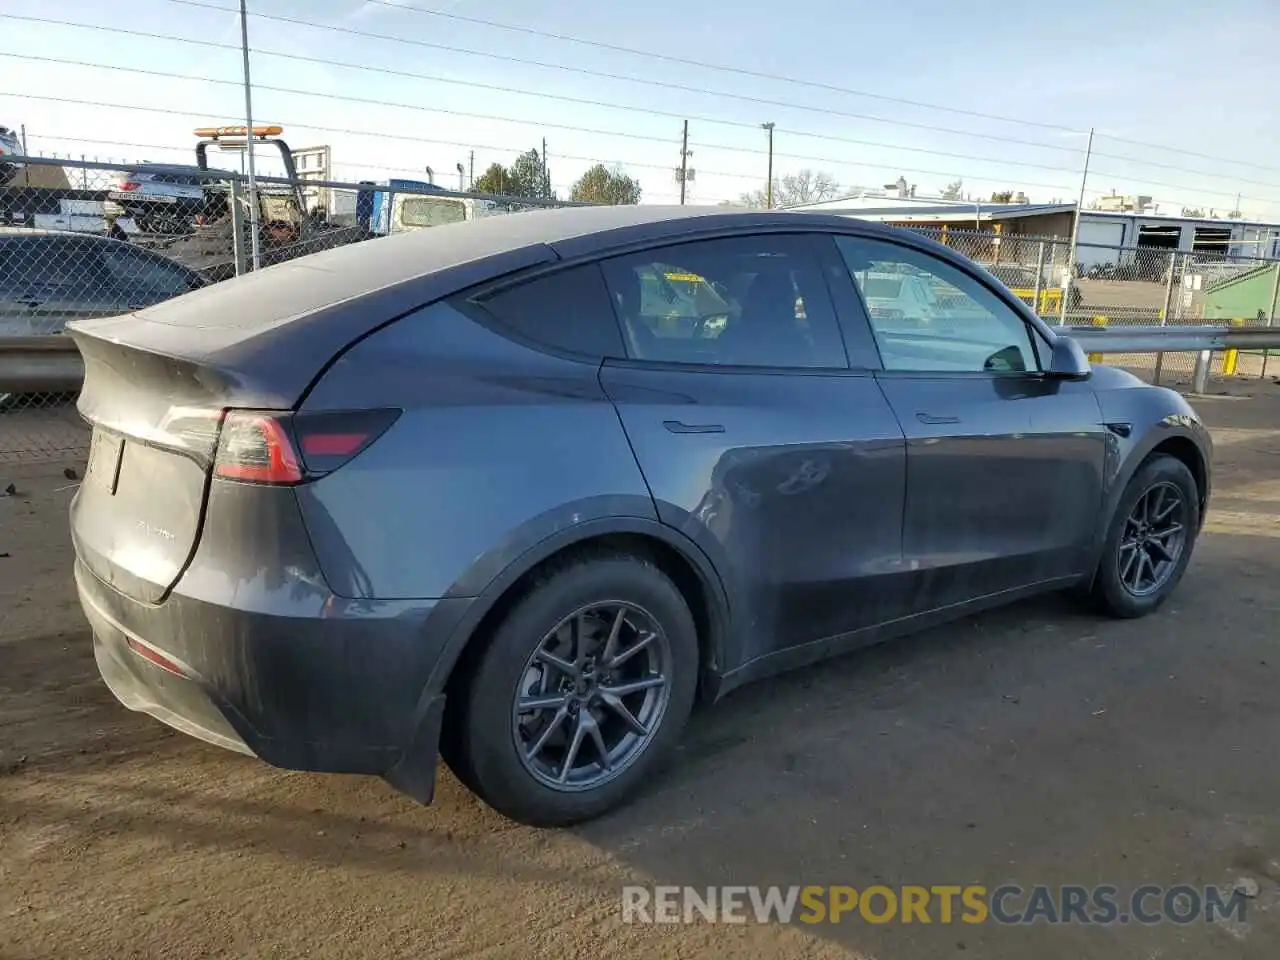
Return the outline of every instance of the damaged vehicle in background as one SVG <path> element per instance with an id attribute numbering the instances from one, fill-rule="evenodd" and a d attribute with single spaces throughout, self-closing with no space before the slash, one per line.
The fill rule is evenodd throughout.
<path id="1" fill-rule="evenodd" d="M 6 377 L 4 399 L 30 392 L 71 393 L 79 388 L 83 370 L 73 341 L 66 335 L 65 324 L 72 320 L 111 316 L 138 310 L 204 286 L 206 281 L 194 272 L 155 253 L 103 237 L 71 232 L 0 226 L 0 350 L 11 356 L 21 352 L 27 359 L 20 372 Z"/>

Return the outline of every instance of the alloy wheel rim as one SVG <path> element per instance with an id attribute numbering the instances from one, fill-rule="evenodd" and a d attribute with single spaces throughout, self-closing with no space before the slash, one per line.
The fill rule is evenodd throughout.
<path id="1" fill-rule="evenodd" d="M 1172 483 L 1160 482 L 1147 489 L 1136 501 L 1125 521 L 1116 555 L 1117 570 L 1120 582 L 1126 591 L 1136 597 L 1150 596 L 1166 585 L 1176 569 L 1186 543 L 1186 502 L 1180 489 Z"/>
<path id="2" fill-rule="evenodd" d="M 564 618 L 543 637 L 525 664 L 512 703 L 512 727 L 516 750 L 524 768 L 544 785 L 561 792 L 579 792 L 594 789 L 619 776 L 639 758 L 654 737 L 670 701 L 670 642 L 652 615 L 639 606 L 625 601 L 604 601 L 584 606 Z"/>

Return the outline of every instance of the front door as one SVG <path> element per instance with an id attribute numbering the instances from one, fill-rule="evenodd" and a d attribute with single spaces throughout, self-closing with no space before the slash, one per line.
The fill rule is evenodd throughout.
<path id="1" fill-rule="evenodd" d="M 871 372 L 851 369 L 812 236 L 768 235 L 684 243 L 610 259 L 601 264 L 624 330 L 628 359 L 604 364 L 600 380 L 617 408 L 662 520 L 697 542 L 720 571 L 730 595 L 734 631 L 724 670 L 730 671 L 756 659 L 900 616 L 900 552 L 905 440 Z"/>
<path id="2" fill-rule="evenodd" d="M 866 311 L 884 366 L 877 379 L 907 438 L 907 496 L 903 535 L 904 562 L 915 570 L 915 608 L 921 611 L 1084 574 L 1102 493 L 1105 435 L 1097 402 L 1089 383 L 1047 379 L 1040 370 L 1048 345 L 1001 296 L 976 276 L 926 251 L 885 241 L 842 236 L 835 240 L 858 286 L 884 298 L 896 282 L 929 288 L 929 311 Z"/>

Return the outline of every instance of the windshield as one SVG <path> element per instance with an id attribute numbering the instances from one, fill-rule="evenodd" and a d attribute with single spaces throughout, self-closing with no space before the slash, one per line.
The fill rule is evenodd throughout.
<path id="1" fill-rule="evenodd" d="M 275 195 L 263 194 L 261 198 L 261 209 L 264 220 L 269 223 L 276 222 L 296 225 L 300 219 L 296 202 L 292 194 L 286 195 Z"/>
<path id="2" fill-rule="evenodd" d="M 429 227 L 466 221 L 466 208 L 462 202 L 454 199 L 444 198 L 408 197 L 403 200 L 400 210 L 400 221 L 406 227 Z"/>
<path id="3" fill-rule="evenodd" d="M 899 279 L 875 277 L 867 277 L 863 285 L 864 295 L 870 299 L 895 299 L 899 296 L 903 282 Z"/>

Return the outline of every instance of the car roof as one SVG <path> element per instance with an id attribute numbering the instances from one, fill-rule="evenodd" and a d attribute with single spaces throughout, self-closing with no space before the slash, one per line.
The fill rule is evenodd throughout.
<path id="1" fill-rule="evenodd" d="M 727 211 L 713 207 L 617 205 L 525 211 L 407 232 L 335 248 L 279 264 L 219 285 L 220 314 L 228 327 L 252 317 L 261 322 L 266 304 L 278 320 L 290 319 L 397 285 L 423 281 L 422 304 L 524 267 L 597 255 L 636 244 L 658 244 L 723 231 L 786 229 L 836 230 L 885 237 L 901 237 L 904 231 L 842 216 L 774 211 Z M 189 298 L 150 308 L 142 315 L 157 322 L 189 325 L 177 315 L 203 305 Z"/>
<path id="2" fill-rule="evenodd" d="M 221 174 L 228 174 L 232 171 L 213 168 L 206 168 L 193 164 L 144 163 L 130 165 L 124 168 L 127 172 L 136 173 L 165 173 L 184 174 L 200 176 L 215 176 Z"/>
<path id="3" fill-rule="evenodd" d="M 247 394 L 278 400 L 294 397 L 339 350 L 381 324 L 459 292 L 530 269 L 619 251 L 633 245 L 654 245 L 750 231 L 831 231 L 905 241 L 955 257 L 938 243 L 894 228 L 830 214 L 690 207 L 619 205 L 520 212 L 407 232 L 339 247 L 269 266 L 118 318 L 73 322 L 68 329 L 90 336 L 117 339 L 148 351 L 186 358 L 207 367 L 235 371 Z"/>
<path id="4" fill-rule="evenodd" d="M 39 236 L 54 236 L 86 238 L 95 241 L 101 241 L 118 242 L 104 236 L 80 231 L 45 228 L 36 228 L 12 226 L 0 226 L 0 239 L 7 238 L 17 238 Z"/>

